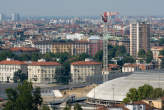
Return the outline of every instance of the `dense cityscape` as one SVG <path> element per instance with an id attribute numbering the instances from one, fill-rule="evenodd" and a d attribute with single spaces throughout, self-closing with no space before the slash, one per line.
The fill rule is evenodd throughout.
<path id="1" fill-rule="evenodd" d="M 96 16 L 29 16 L 21 15 L 21 13 L 0 13 L 0 110 L 164 110 L 164 26 L 164 16 L 130 16 L 121 14 L 121 12 L 113 11 L 108 10 L 100 13 Z"/>

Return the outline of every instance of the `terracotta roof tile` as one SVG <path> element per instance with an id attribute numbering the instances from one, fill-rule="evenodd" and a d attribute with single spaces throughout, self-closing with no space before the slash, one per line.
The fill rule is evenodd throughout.
<path id="1" fill-rule="evenodd" d="M 11 51 L 31 51 L 29 52 L 34 51 L 38 51 L 38 49 L 34 48 L 21 47 L 13 47 L 15 48 L 10 48 Z"/>
<path id="2" fill-rule="evenodd" d="M 0 61 L 0 65 L 25 65 L 26 63 L 22 61 L 14 60 L 2 60 L 4 61 Z"/>
<path id="3" fill-rule="evenodd" d="M 99 62 L 89 61 L 78 61 L 76 62 L 71 63 L 71 65 L 98 65 L 103 64 Z"/>
<path id="4" fill-rule="evenodd" d="M 139 65 L 135 64 L 124 64 L 123 67 L 137 67 Z"/>
<path id="5" fill-rule="evenodd" d="M 164 48 L 164 46 L 154 46 L 150 49 L 153 50 L 163 50 Z"/>
<path id="6" fill-rule="evenodd" d="M 142 104 L 146 106 L 146 110 L 151 110 L 155 108 L 156 107 L 151 107 L 150 105 L 145 102 L 141 101 L 135 101 L 137 102 L 133 102 L 133 104 L 138 104 L 136 105 L 141 104 Z"/>
<path id="7" fill-rule="evenodd" d="M 41 61 L 43 62 L 33 62 L 29 63 L 29 65 L 34 66 L 58 66 L 62 65 L 56 62 L 47 62 Z"/>

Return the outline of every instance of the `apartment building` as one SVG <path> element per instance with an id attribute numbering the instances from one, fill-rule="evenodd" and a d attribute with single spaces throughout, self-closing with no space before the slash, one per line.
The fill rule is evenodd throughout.
<path id="1" fill-rule="evenodd" d="M 154 66 L 151 64 L 133 64 L 127 63 L 125 64 L 124 64 L 122 68 L 122 72 L 129 72 L 142 71 L 150 70 L 154 69 Z"/>
<path id="2" fill-rule="evenodd" d="M 119 47 L 120 46 L 124 46 L 126 48 L 126 52 L 129 53 L 130 53 L 130 39 L 125 37 L 123 39 L 118 42 Z"/>
<path id="3" fill-rule="evenodd" d="M 101 81 L 102 79 L 101 74 L 102 68 L 102 64 L 98 62 L 87 60 L 83 61 L 79 61 L 71 63 L 71 71 L 72 79 L 72 83 L 97 83 Z"/>
<path id="4" fill-rule="evenodd" d="M 53 46 L 53 43 L 54 45 L 53 41 L 36 41 L 38 42 L 33 42 L 32 47 L 34 47 L 40 50 L 41 53 L 43 54 L 51 52 L 53 52 L 53 48 L 52 50 Z"/>
<path id="5" fill-rule="evenodd" d="M 13 53 L 18 55 L 22 54 L 26 54 L 39 53 L 39 49 L 35 48 L 27 47 L 15 47 L 8 49 L 13 52 Z"/>
<path id="6" fill-rule="evenodd" d="M 56 42 L 53 44 L 52 51 L 54 53 L 62 53 L 67 52 L 68 53 L 72 53 L 72 42 Z"/>
<path id="7" fill-rule="evenodd" d="M 134 22 L 136 23 L 131 23 L 130 26 L 130 55 L 136 57 L 138 56 L 138 53 L 140 49 L 143 49 L 147 52 L 150 48 L 150 24 L 143 22 Z"/>
<path id="8" fill-rule="evenodd" d="M 89 43 L 89 55 L 94 56 L 95 56 L 95 55 L 98 51 L 103 50 L 103 40 L 101 40 L 99 36 L 92 36 L 88 39 Z"/>
<path id="9" fill-rule="evenodd" d="M 0 81 L 3 82 L 15 82 L 13 81 L 14 75 L 14 73 L 18 71 L 18 70 L 22 70 L 22 73 L 27 74 L 27 64 L 25 62 L 14 60 L 7 58 L 6 60 L 0 61 Z"/>
<path id="10" fill-rule="evenodd" d="M 34 42 L 33 47 L 34 47 L 40 50 L 41 53 L 44 54 L 49 52 L 56 53 L 62 53 L 67 52 L 71 54 L 72 55 L 76 55 L 84 53 L 89 53 L 89 43 L 86 41 L 37 41 L 39 42 Z"/>
<path id="11" fill-rule="evenodd" d="M 51 83 L 55 82 L 55 79 L 54 78 L 56 73 L 60 71 L 61 67 L 61 64 L 60 64 L 56 62 L 46 62 L 46 61 L 42 59 L 37 62 L 29 62 L 28 65 L 28 81 L 32 82 L 33 83 Z"/>
<path id="12" fill-rule="evenodd" d="M 85 53 L 89 54 L 89 42 L 87 41 L 75 41 L 74 43 L 73 41 L 72 48 L 72 55 L 76 55 L 75 56 L 80 54 Z"/>

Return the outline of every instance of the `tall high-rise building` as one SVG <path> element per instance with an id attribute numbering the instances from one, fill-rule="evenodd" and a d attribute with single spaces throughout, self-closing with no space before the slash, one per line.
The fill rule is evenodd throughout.
<path id="1" fill-rule="evenodd" d="M 12 13 L 11 16 L 11 21 L 19 21 L 20 19 L 20 15 L 17 13 Z"/>
<path id="2" fill-rule="evenodd" d="M 150 48 L 150 24 L 149 24 L 145 22 L 134 22 L 136 23 L 131 23 L 130 26 L 130 55 L 136 57 L 138 56 L 138 53 L 140 49 L 143 49 L 147 52 Z"/>
<path id="3" fill-rule="evenodd" d="M 5 18 L 4 14 L 2 13 L 0 13 L 0 22 L 4 20 Z"/>

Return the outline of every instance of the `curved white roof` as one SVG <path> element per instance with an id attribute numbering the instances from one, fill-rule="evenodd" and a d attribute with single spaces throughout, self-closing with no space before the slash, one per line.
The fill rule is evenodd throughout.
<path id="1" fill-rule="evenodd" d="M 151 85 L 156 88 L 159 87 L 164 89 L 164 73 L 149 73 L 143 72 L 139 73 L 139 72 L 130 75 L 118 78 L 108 81 L 96 87 L 90 91 L 87 95 L 87 97 L 92 98 L 104 100 L 109 100 L 122 101 L 126 96 L 126 95 L 130 88 L 137 88 L 142 85 L 147 84 Z"/>

